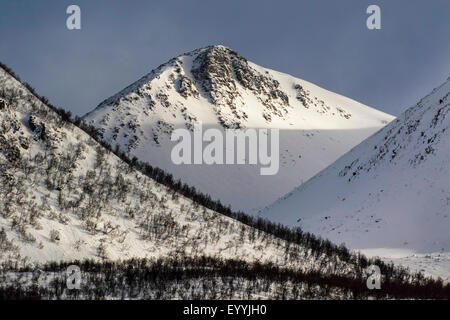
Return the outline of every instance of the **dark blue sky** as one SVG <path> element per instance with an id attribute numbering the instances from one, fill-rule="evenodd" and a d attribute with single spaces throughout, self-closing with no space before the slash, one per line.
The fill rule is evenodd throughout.
<path id="1" fill-rule="evenodd" d="M 81 115 L 91 110 L 100 102 L 171 58 L 185 52 L 211 44 L 222 44 L 232 48 L 248 59 L 262 66 L 288 73 L 395 115 L 442 83 L 450 74 L 450 0 L 395 0 L 379 1 L 351 0 L 327 1 L 205 0 L 201 1 L 81 0 L 0 0 L 0 59 L 55 104 L 70 110 L 75 114 Z M 66 7 L 74 3 L 81 7 L 82 30 L 69 32 L 66 27 Z M 381 6 L 382 30 L 371 31 L 366 28 L 366 9 L 371 3 Z"/>

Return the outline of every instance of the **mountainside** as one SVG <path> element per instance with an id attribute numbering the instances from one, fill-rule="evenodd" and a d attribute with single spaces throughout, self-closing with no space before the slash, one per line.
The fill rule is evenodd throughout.
<path id="1" fill-rule="evenodd" d="M 450 252 L 450 114 L 450 77 L 447 81 L 406 111 L 394 121 L 350 151 L 330 166 L 262 211 L 262 215 L 272 220 L 294 226 L 300 226 L 303 230 L 323 236 L 337 243 L 345 242 L 350 248 L 365 249 L 400 249 L 406 252 L 424 253 L 441 252 L 444 259 L 444 252 Z M 434 260 L 439 263 L 440 255 L 421 257 L 423 265 Z"/>
<path id="2" fill-rule="evenodd" d="M 0 280 L 0 299 L 206 299 L 225 299 L 374 298 L 449 298 L 450 286 L 375 259 L 370 259 L 307 233 L 275 224 L 240 213 L 234 213 L 187 186 L 174 183 L 166 173 L 130 159 L 93 139 L 94 133 L 82 125 L 85 131 L 71 123 L 67 113 L 50 105 L 45 98 L 37 96 L 32 88 L 21 84 L 11 70 L 0 67 Z M 374 292 L 366 286 L 366 269 L 371 263 L 381 267 L 383 288 Z M 72 266 L 80 269 L 79 289 L 70 288 L 69 270 Z M 207 208 L 216 208 L 224 214 Z"/>
<path id="3" fill-rule="evenodd" d="M 278 265 L 293 264 L 302 268 L 313 268 L 315 258 L 309 259 L 308 250 L 294 245 L 292 250 L 304 258 L 289 258 L 285 251 L 288 243 L 228 217 L 208 209 L 147 177 L 103 147 L 82 130 L 68 122 L 34 96 L 30 91 L 0 68 L 0 220 L 1 240 L 0 261 L 20 261 L 24 258 L 31 262 L 42 262 L 91 258 L 98 259 L 154 258 L 184 254 L 193 257 L 206 255 L 224 258 L 241 258 L 248 261 L 270 261 Z"/>
<path id="4" fill-rule="evenodd" d="M 128 155 L 170 172 L 176 178 L 210 195 L 237 210 L 248 210 L 263 207 L 308 179 L 367 137 L 391 121 L 393 117 L 347 98 L 325 90 L 303 80 L 259 66 L 245 59 L 231 49 L 221 46 L 211 46 L 184 54 L 162 65 L 117 94 L 102 102 L 96 109 L 84 116 L 84 120 L 99 129 L 103 139 L 112 146 L 117 147 Z M 171 151 L 176 142 L 170 141 L 171 132 L 178 128 L 192 129 L 196 123 L 202 123 L 204 128 L 217 128 L 221 130 L 228 128 L 280 128 L 279 172 L 275 175 L 261 176 L 258 165 L 220 165 L 216 164 L 176 165 L 171 161 Z"/>
<path id="5" fill-rule="evenodd" d="M 85 132 L 65 119 L 64 113 L 45 105 L 46 99 L 33 95 L 31 87 L 25 87 L 0 67 L 0 279 L 0 298 L 94 299 L 113 298 L 224 298 L 361 298 L 373 295 L 365 286 L 364 270 L 371 262 L 362 256 L 352 254 L 344 247 L 339 247 L 310 235 L 243 215 L 237 215 L 235 219 L 206 208 L 136 170 L 131 162 L 125 162 L 95 140 Z M 382 265 L 387 280 L 395 289 L 391 291 L 394 296 L 412 296 L 407 282 L 415 279 L 425 285 L 412 295 L 418 297 L 426 293 L 426 284 L 434 284 L 422 277 L 418 278 L 392 266 Z M 66 269 L 69 264 L 74 264 L 82 269 L 82 286 L 79 291 L 69 290 L 66 284 Z M 162 182 L 169 178 L 162 172 L 157 172 Z M 441 286 L 437 294 L 448 295 Z M 385 297 L 392 293 L 383 291 L 378 296 Z M 181 190 L 188 190 L 188 186 L 177 186 Z M 184 191 L 201 200 L 199 195 Z M 209 207 L 215 204 L 205 198 Z"/>

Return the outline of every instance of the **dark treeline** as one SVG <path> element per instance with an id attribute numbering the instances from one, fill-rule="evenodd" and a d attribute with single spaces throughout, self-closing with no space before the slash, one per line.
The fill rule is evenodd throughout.
<path id="1" fill-rule="evenodd" d="M 268 298 L 276 299 L 323 298 L 337 298 L 366 299 L 370 297 L 380 299 L 450 299 L 450 285 L 445 286 L 432 280 L 428 280 L 420 283 L 406 283 L 393 278 L 383 282 L 380 290 L 367 290 L 365 277 L 353 278 L 331 274 L 327 276 L 317 272 L 305 273 L 291 269 L 281 269 L 273 264 L 248 263 L 240 260 L 224 260 L 207 257 L 191 258 L 187 256 L 175 259 L 160 259 L 156 260 L 140 259 L 132 259 L 121 262 L 97 262 L 90 260 L 61 263 L 48 263 L 42 266 L 38 273 L 54 276 L 48 285 L 42 286 L 37 281 L 27 286 L 8 285 L 0 287 L 0 299 L 50 299 L 121 298 L 171 298 L 178 297 L 203 299 L 212 298 L 254 297 L 262 293 Z M 67 290 L 66 268 L 70 265 L 80 266 L 82 282 L 79 290 Z M 26 268 L 14 271 L 23 274 L 32 271 Z"/>
<path id="2" fill-rule="evenodd" d="M 251 216 L 243 212 L 236 212 L 231 210 L 230 207 L 223 204 L 218 200 L 214 200 L 208 195 L 200 192 L 194 187 L 177 180 L 170 174 L 161 169 L 140 161 L 135 157 L 131 159 L 123 152 L 117 146 L 114 148 L 103 139 L 101 134 L 94 126 L 86 124 L 82 119 L 77 116 L 73 119 L 71 113 L 61 108 L 57 108 L 49 103 L 47 98 L 39 96 L 29 84 L 23 83 L 38 99 L 60 115 L 63 121 L 69 122 L 77 126 L 88 134 L 106 149 L 113 153 L 126 163 L 132 168 L 138 170 L 150 178 L 178 193 L 211 210 L 232 218 L 242 223 L 286 241 L 295 244 L 311 249 L 317 255 L 323 254 L 328 256 L 337 255 L 341 261 L 348 262 L 356 267 L 360 275 L 364 274 L 364 271 L 369 265 L 374 264 L 380 267 L 383 277 L 388 281 L 396 279 L 400 281 L 425 281 L 423 275 L 419 273 L 412 275 L 406 269 L 399 267 L 394 267 L 393 264 L 387 264 L 379 259 L 369 259 L 358 253 L 352 253 L 343 245 L 338 245 L 307 232 L 303 232 L 300 228 L 292 228 L 258 217 Z M 19 81 L 21 80 L 13 71 L 0 62 L 2 68 Z M 440 280 L 436 280 L 438 284 Z"/>

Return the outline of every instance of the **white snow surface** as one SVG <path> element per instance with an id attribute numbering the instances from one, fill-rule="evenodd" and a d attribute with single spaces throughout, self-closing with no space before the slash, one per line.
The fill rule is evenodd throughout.
<path id="1" fill-rule="evenodd" d="M 415 105 L 406 110 L 400 117 L 354 148 L 331 165 L 309 180 L 261 211 L 262 215 L 272 220 L 292 226 L 300 226 L 306 231 L 323 236 L 337 243 L 344 243 L 352 249 L 358 249 L 369 255 L 375 255 L 398 262 L 417 270 L 423 269 L 429 274 L 434 275 L 438 274 L 447 279 L 450 274 L 449 254 L 450 250 L 450 114 L 450 78 L 443 84 L 434 90 Z"/>
<path id="2" fill-rule="evenodd" d="M 222 46 L 210 46 L 181 55 L 162 65 L 122 91 L 101 103 L 96 109 L 84 116 L 84 120 L 101 130 L 104 139 L 114 147 L 118 146 L 131 157 L 135 156 L 140 160 L 170 172 L 178 179 L 238 210 L 253 212 L 271 203 L 329 165 L 343 154 L 391 121 L 394 117 L 290 75 L 264 68 L 246 60 L 230 49 Z M 191 128 L 194 122 L 201 122 L 204 128 L 280 128 L 280 168 L 278 174 L 271 176 L 260 176 L 260 165 L 174 165 L 169 154 L 176 142 L 170 142 L 170 134 L 174 128 Z"/>

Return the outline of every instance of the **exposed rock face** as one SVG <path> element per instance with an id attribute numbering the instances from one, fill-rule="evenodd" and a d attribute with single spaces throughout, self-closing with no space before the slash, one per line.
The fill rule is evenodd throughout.
<path id="1" fill-rule="evenodd" d="M 196 57 L 191 71 L 197 82 L 215 105 L 217 114 L 222 125 L 227 128 L 239 128 L 248 116 L 243 108 L 239 108 L 239 99 L 243 99 L 238 88 L 238 84 L 244 88 L 250 90 L 268 110 L 264 114 L 266 119 L 271 118 L 271 114 L 282 116 L 289 111 L 284 107 L 289 106 L 289 99 L 286 93 L 280 90 L 278 81 L 260 73 L 254 69 L 250 67 L 246 59 L 230 49 L 222 46 L 213 46 L 202 52 Z M 228 116 L 231 113 L 232 117 Z"/>
<path id="2" fill-rule="evenodd" d="M 180 75 L 178 82 L 179 84 L 177 89 L 181 96 L 183 96 L 185 99 L 191 96 L 197 98 L 199 97 L 199 93 L 194 82 L 189 78 L 183 75 Z"/>

